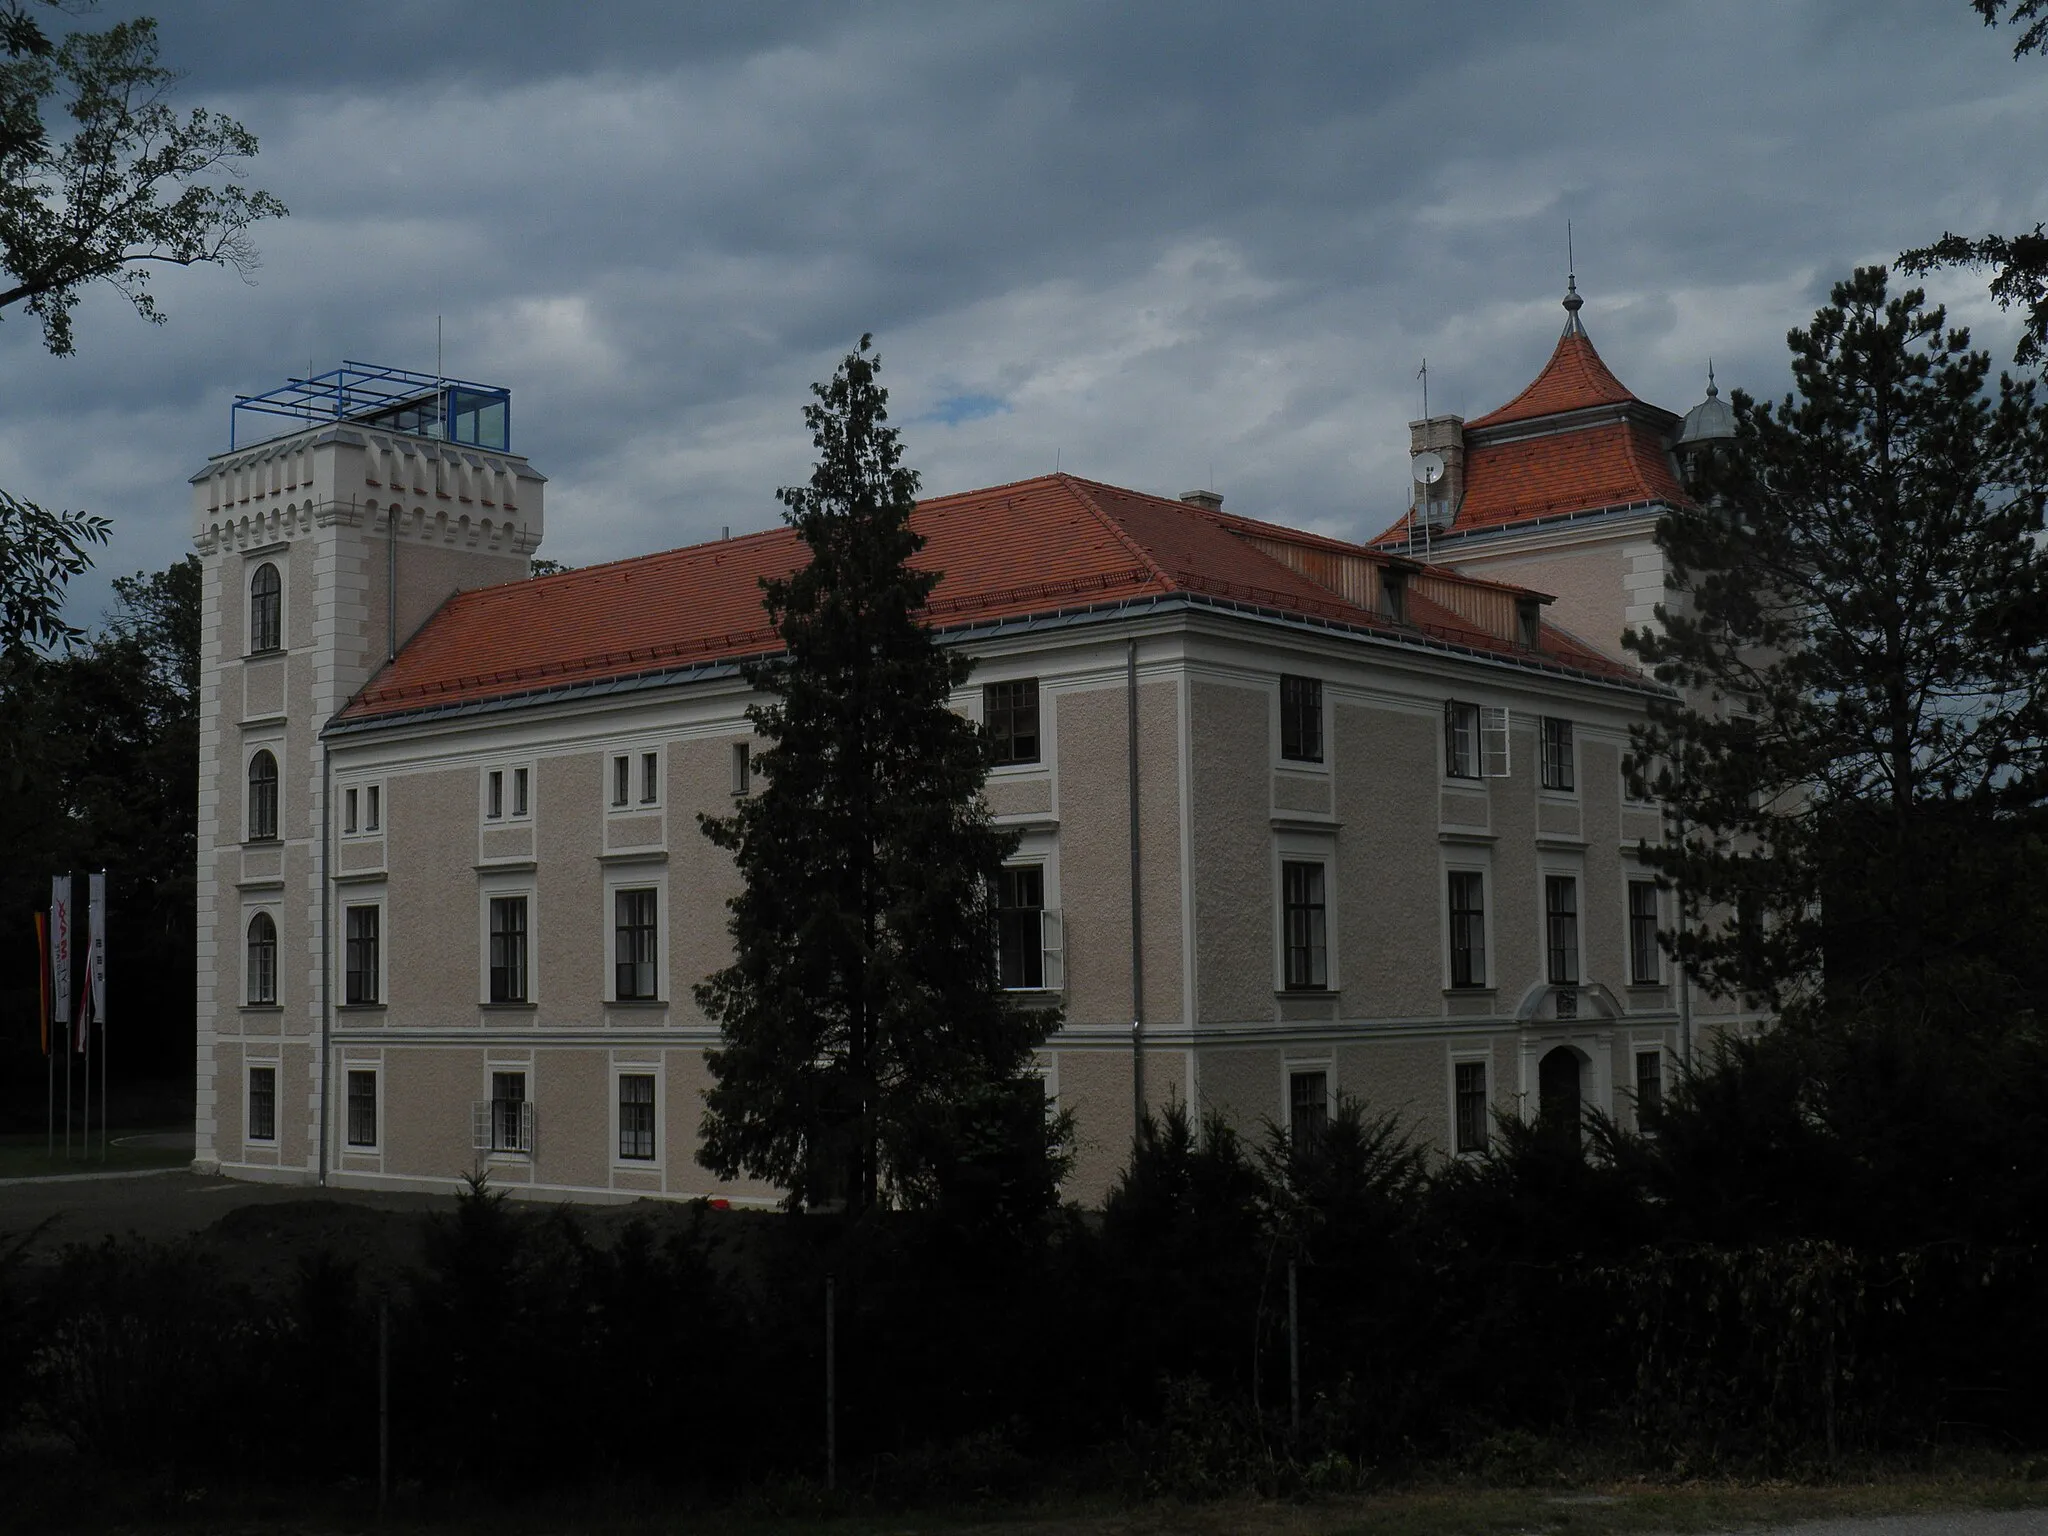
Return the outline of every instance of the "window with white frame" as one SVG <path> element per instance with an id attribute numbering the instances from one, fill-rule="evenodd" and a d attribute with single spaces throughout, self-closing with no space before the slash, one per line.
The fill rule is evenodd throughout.
<path id="1" fill-rule="evenodd" d="M 659 754 L 654 751 L 644 751 L 640 754 L 639 791 L 639 801 L 642 806 L 656 805 L 659 798 Z"/>
<path id="2" fill-rule="evenodd" d="M 1326 866 L 1320 861 L 1287 859 L 1281 863 L 1283 984 L 1287 990 L 1324 990 L 1328 985 Z"/>
<path id="3" fill-rule="evenodd" d="M 359 790 L 354 787 L 348 787 L 343 790 L 342 800 L 343 804 L 342 831 L 346 835 L 356 834 L 359 829 Z"/>
<path id="4" fill-rule="evenodd" d="M 632 764 L 629 754 L 619 753 L 611 757 L 611 777 L 610 804 L 614 809 L 627 806 L 630 797 Z"/>
<path id="5" fill-rule="evenodd" d="M 248 796 L 247 811 L 247 838 L 251 841 L 270 841 L 278 838 L 280 797 L 278 766 L 274 756 L 268 749 L 259 749 L 250 757 L 247 775 Z"/>
<path id="6" fill-rule="evenodd" d="M 494 820 L 503 818 L 505 811 L 505 772 L 501 770 L 489 770 L 485 776 L 484 814 L 486 819 Z"/>
<path id="7" fill-rule="evenodd" d="M 367 834 L 381 831 L 381 785 L 371 784 L 364 787 L 364 812 L 363 829 Z"/>
<path id="8" fill-rule="evenodd" d="M 1663 1053 L 1661 1049 L 1638 1051 L 1635 1057 L 1635 1108 L 1639 1127 L 1654 1121 L 1663 1104 Z"/>
<path id="9" fill-rule="evenodd" d="M 512 796 L 511 815 L 516 818 L 524 817 L 530 814 L 530 798 L 529 794 L 530 770 L 525 767 L 516 767 L 511 773 Z"/>
<path id="10" fill-rule="evenodd" d="M 1659 924 L 1658 892 L 1655 880 L 1629 880 L 1628 887 L 1630 979 L 1636 985 L 1654 985 L 1661 981 L 1658 938 Z"/>
<path id="11" fill-rule="evenodd" d="M 530 1153 L 532 1149 L 532 1108 L 527 1095 L 527 1073 L 519 1070 L 498 1070 L 491 1073 L 491 1096 L 487 1103 L 488 1118 L 483 1149 L 501 1153 Z"/>
<path id="12" fill-rule="evenodd" d="M 251 1065 L 247 1072 L 247 1105 L 248 1111 L 246 1139 L 257 1142 L 275 1142 L 276 1134 L 277 1073 L 273 1065 Z"/>
<path id="13" fill-rule="evenodd" d="M 359 1006 L 375 1005 L 381 1001 L 381 906 L 374 904 L 350 904 L 344 908 L 344 975 L 343 1000 L 346 1005 Z"/>
<path id="14" fill-rule="evenodd" d="M 1486 927 L 1483 871 L 1478 870 L 1451 870 L 1447 877 L 1447 896 L 1450 934 L 1450 981 L 1453 988 L 1484 988 L 1487 984 Z"/>
<path id="15" fill-rule="evenodd" d="M 1573 721 L 1546 716 L 1541 718 L 1541 784 L 1544 789 L 1565 792 L 1574 791 L 1576 783 Z"/>
<path id="16" fill-rule="evenodd" d="M 984 689 L 984 722 L 989 742 L 991 764 L 998 765 L 1037 763 L 1040 759 L 1039 685 L 1035 678 L 987 685 Z"/>
<path id="17" fill-rule="evenodd" d="M 249 651 L 253 654 L 282 649 L 282 583 L 277 565 L 265 560 L 256 567 L 250 578 L 250 636 Z"/>
<path id="18" fill-rule="evenodd" d="M 1459 1154 L 1482 1154 L 1487 1148 L 1490 1129 L 1490 1111 L 1487 1082 L 1487 1063 L 1483 1060 L 1466 1060 L 1454 1062 L 1454 1147 Z"/>
<path id="19" fill-rule="evenodd" d="M 659 967 L 658 889 L 653 887 L 621 888 L 614 891 L 614 997 L 620 1001 L 653 1001 L 658 999 Z"/>
<path id="20" fill-rule="evenodd" d="M 1579 979 L 1579 919 L 1577 878 L 1569 875 L 1547 875 L 1544 880 L 1546 933 L 1547 979 L 1552 985 L 1577 986 Z"/>
<path id="21" fill-rule="evenodd" d="M 1482 777 L 1480 710 L 1477 704 L 1447 700 L 1445 707 L 1445 774 L 1453 778 L 1478 779 Z"/>
<path id="22" fill-rule="evenodd" d="M 1326 1068 L 1290 1069 L 1288 1081 L 1289 1132 L 1296 1149 L 1306 1149 L 1319 1141 L 1327 1127 L 1329 1118 L 1329 1078 Z"/>
<path id="23" fill-rule="evenodd" d="M 487 900 L 488 955 L 487 976 L 487 1000 L 494 1004 L 515 1004 L 529 1002 L 529 916 L 528 897 L 522 895 L 490 896 Z"/>
<path id="24" fill-rule="evenodd" d="M 352 1068 L 346 1071 L 345 1137 L 348 1148 L 370 1149 L 378 1146 L 378 1074 L 374 1069 Z"/>
<path id="25" fill-rule="evenodd" d="M 653 1161 L 656 1155 L 656 1084 L 654 1074 L 646 1072 L 622 1072 L 617 1076 L 618 1098 L 618 1158 L 623 1161 Z"/>
<path id="26" fill-rule="evenodd" d="M 1005 990 L 1041 990 L 1046 987 L 1045 902 L 1044 867 L 1038 863 L 1007 866 L 998 871 L 995 886 L 999 983 Z"/>
<path id="27" fill-rule="evenodd" d="M 1323 760 L 1323 704 L 1321 679 L 1283 674 L 1280 680 L 1281 732 L 1281 755 L 1284 760 L 1317 763 Z"/>
<path id="28" fill-rule="evenodd" d="M 250 1005 L 274 1005 L 277 1001 L 277 932 L 274 920 L 269 913 L 260 911 L 251 916 L 247 928 L 246 1002 Z"/>

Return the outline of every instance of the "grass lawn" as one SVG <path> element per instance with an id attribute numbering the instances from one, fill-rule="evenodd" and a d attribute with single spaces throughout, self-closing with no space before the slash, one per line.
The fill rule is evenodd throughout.
<path id="1" fill-rule="evenodd" d="M 535 1500 L 523 1506 L 434 1519 L 398 1508 L 381 1524 L 369 1508 L 340 1513 L 322 1492 L 298 1506 L 288 1495 L 242 1496 L 188 1490 L 172 1523 L 218 1536 L 257 1536 L 282 1531 L 318 1536 L 376 1528 L 432 1536 L 526 1536 L 572 1531 L 590 1536 L 696 1536 L 716 1532 L 744 1536 L 1166 1536 L 1597 1536 L 1758 1531 L 1829 1518 L 2048 1507 L 2048 1481 L 2013 1474 L 1896 1476 L 1827 1485 L 1704 1483 L 1673 1485 L 1617 1483 L 1569 1491 L 1443 1487 L 1295 1502 L 1229 1499 L 1203 1504 L 1156 1502 L 1133 1506 L 1085 1501 L 1035 1508 L 883 1513 L 846 1506 L 828 1513 L 819 1497 L 790 1490 L 782 1500 L 673 1512 L 643 1493 L 619 1506 L 600 1499 Z M 89 1515 L 73 1528 L 83 1531 L 135 1531 L 156 1528 L 149 1516 L 98 1523 Z"/>
<path id="2" fill-rule="evenodd" d="M 45 1132 L 0 1134 L 0 1179 L 46 1175 L 141 1170 L 181 1166 L 191 1161 L 191 1151 L 181 1147 L 122 1144 L 122 1138 L 190 1130 L 189 1123 L 183 1126 L 115 1127 L 109 1135 L 105 1161 L 100 1156 L 101 1133 L 95 1128 L 89 1153 L 81 1147 L 74 1121 L 72 1158 L 66 1159 L 62 1126 L 58 1126 L 55 1157 L 47 1154 Z"/>

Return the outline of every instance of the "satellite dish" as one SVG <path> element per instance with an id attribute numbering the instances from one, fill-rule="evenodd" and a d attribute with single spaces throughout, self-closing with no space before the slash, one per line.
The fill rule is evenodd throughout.
<path id="1" fill-rule="evenodd" d="M 1415 481 L 1426 486 L 1433 485 L 1443 478 L 1447 465 L 1441 455 L 1432 451 L 1427 451 L 1412 457 L 1412 473 Z"/>

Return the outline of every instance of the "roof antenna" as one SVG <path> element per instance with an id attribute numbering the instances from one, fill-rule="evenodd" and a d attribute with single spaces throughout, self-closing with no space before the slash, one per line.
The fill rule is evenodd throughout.
<path id="1" fill-rule="evenodd" d="M 1061 449 L 1056 444 L 1056 459 L 1055 474 L 1058 475 L 1061 471 Z"/>
<path id="2" fill-rule="evenodd" d="M 443 353 L 442 336 L 443 327 L 442 316 L 437 313 L 437 336 L 436 377 L 444 377 Z"/>
<path id="3" fill-rule="evenodd" d="M 1422 400 L 1422 416 L 1425 421 L 1429 418 L 1428 395 L 1427 361 L 1425 356 L 1421 361 L 1417 376 L 1421 380 Z"/>
<path id="4" fill-rule="evenodd" d="M 1568 219 L 1567 228 L 1568 252 L 1568 283 L 1567 294 L 1562 302 L 1569 315 L 1563 333 L 1568 336 L 1574 334 L 1584 335 L 1584 329 L 1578 317 L 1583 301 L 1576 291 L 1575 270 L 1575 253 L 1573 247 L 1572 223 Z"/>

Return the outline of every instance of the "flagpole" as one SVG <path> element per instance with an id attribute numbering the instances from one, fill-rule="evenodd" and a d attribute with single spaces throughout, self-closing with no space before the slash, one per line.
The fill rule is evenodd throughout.
<path id="1" fill-rule="evenodd" d="M 94 878 L 96 900 L 93 945 L 93 1008 L 98 1018 L 101 1035 L 102 1164 L 108 1160 L 108 1059 L 109 1035 L 106 1002 L 106 960 L 109 920 L 106 896 L 106 872 L 103 868 Z"/>
<path id="2" fill-rule="evenodd" d="M 38 945 L 38 979 L 39 1035 L 46 1062 L 47 1093 L 46 1098 L 46 1158 L 54 1161 L 54 1059 L 50 1050 L 51 977 L 49 928 L 47 915 L 39 912 L 35 916 L 34 929 Z"/>

